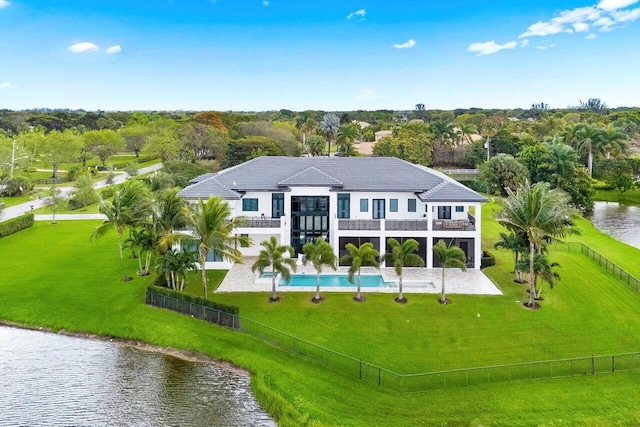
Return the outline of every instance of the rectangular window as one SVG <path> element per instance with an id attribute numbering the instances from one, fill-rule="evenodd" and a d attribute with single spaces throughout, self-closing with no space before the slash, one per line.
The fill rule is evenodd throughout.
<path id="1" fill-rule="evenodd" d="M 389 211 L 392 212 L 398 212 L 398 199 L 390 199 Z"/>
<path id="2" fill-rule="evenodd" d="M 337 196 L 338 205 L 337 216 L 339 218 L 347 219 L 350 218 L 350 194 L 339 193 Z"/>
<path id="3" fill-rule="evenodd" d="M 251 247 L 249 246 L 251 245 L 246 242 L 241 241 L 240 246 L 243 247 Z M 247 234 L 241 234 L 241 238 L 242 237 L 248 238 L 250 236 Z"/>
<path id="4" fill-rule="evenodd" d="M 284 215 L 284 193 L 272 193 L 272 218 L 279 218 Z"/>
<path id="5" fill-rule="evenodd" d="M 368 212 L 368 199 L 360 199 L 360 212 Z"/>
<path id="6" fill-rule="evenodd" d="M 451 219 L 451 206 L 438 206 L 438 219 Z"/>
<path id="7" fill-rule="evenodd" d="M 258 199 L 256 198 L 245 198 L 243 199 L 242 200 L 242 210 L 245 211 L 258 211 Z"/>
<path id="8" fill-rule="evenodd" d="M 373 219 L 384 219 L 385 217 L 385 199 L 373 199 Z"/>
<path id="9" fill-rule="evenodd" d="M 456 206 L 455 208 L 455 212 L 464 212 L 464 206 Z"/>
<path id="10" fill-rule="evenodd" d="M 408 212 L 416 212 L 416 199 L 409 199 L 408 202 Z"/>

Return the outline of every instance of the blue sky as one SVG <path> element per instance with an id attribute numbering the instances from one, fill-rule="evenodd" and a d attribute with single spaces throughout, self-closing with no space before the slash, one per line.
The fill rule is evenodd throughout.
<path id="1" fill-rule="evenodd" d="M 550 1 L 546 0 L 476 1 L 384 1 L 244 0 L 74 1 L 0 0 L 0 108 L 19 109 L 43 107 L 115 110 L 237 110 L 313 109 L 334 110 L 412 109 L 417 102 L 429 108 L 525 108 L 538 101 L 562 108 L 596 96 L 611 106 L 640 106 L 640 0 Z"/>

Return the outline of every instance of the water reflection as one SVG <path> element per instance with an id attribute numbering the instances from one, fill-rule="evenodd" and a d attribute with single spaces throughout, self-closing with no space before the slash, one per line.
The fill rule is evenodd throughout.
<path id="1" fill-rule="evenodd" d="M 612 202 L 596 202 L 592 213 L 586 217 L 594 224 L 594 226 L 599 230 L 613 237 L 618 240 L 633 246 L 640 248 L 640 208 L 635 206 L 622 205 Z"/>
<path id="2" fill-rule="evenodd" d="M 248 377 L 240 373 L 214 364 L 190 362 L 162 354 L 144 351 L 107 342 L 75 338 L 40 332 L 0 327 L 0 425 L 128 425 L 147 426 L 170 425 L 209 426 L 274 426 L 275 424 L 259 406 L 251 393 Z"/>

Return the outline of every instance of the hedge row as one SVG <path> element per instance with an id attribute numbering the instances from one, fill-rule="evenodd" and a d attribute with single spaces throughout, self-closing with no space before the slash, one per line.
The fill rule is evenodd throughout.
<path id="1" fill-rule="evenodd" d="M 34 222 L 34 214 L 29 212 L 19 217 L 14 218 L 0 223 L 0 238 L 10 235 L 32 226 Z"/>
<path id="2" fill-rule="evenodd" d="M 182 293 L 169 288 L 151 285 L 147 289 L 147 290 L 154 293 L 171 297 L 184 301 L 204 306 L 227 313 L 235 315 L 239 315 L 239 307 L 235 306 L 218 303 L 204 298 Z"/>
<path id="3" fill-rule="evenodd" d="M 111 165 L 113 168 L 117 168 L 119 170 L 124 169 L 132 163 L 137 163 L 139 164 L 148 162 L 156 159 L 156 157 L 144 156 L 146 157 L 139 157 L 134 160 L 127 162 L 114 163 Z"/>
<path id="4" fill-rule="evenodd" d="M 490 189 L 488 185 L 483 181 L 477 180 L 459 180 L 459 182 L 474 191 L 484 193 L 490 193 Z"/>
<path id="5" fill-rule="evenodd" d="M 495 265 L 496 261 L 494 255 L 487 251 L 483 251 L 482 253 L 481 264 L 481 269 Z"/>

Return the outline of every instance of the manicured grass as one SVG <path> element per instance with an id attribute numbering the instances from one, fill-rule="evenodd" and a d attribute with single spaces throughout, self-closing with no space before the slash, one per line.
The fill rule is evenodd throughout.
<path id="1" fill-rule="evenodd" d="M 640 205 L 640 189 L 635 189 L 624 192 L 622 195 L 618 190 L 596 190 L 595 200 L 601 201 L 618 202 L 624 204 Z"/>
<path id="2" fill-rule="evenodd" d="M 405 396 L 396 395 L 320 367 L 246 335 L 219 328 L 191 318 L 143 305 L 144 290 L 149 279 L 136 277 L 132 282 L 121 282 L 114 232 L 93 245 L 87 236 L 98 223 L 81 221 L 56 224 L 36 223 L 34 227 L 0 240 L 3 275 L 0 285 L 0 318 L 20 323 L 143 340 L 157 345 L 197 351 L 234 362 L 256 373 L 251 384 L 262 404 L 284 425 L 567 425 L 580 424 L 598 425 L 616 423 L 631 425 L 640 423 L 637 402 L 640 397 L 639 373 L 450 389 Z M 285 294 L 282 302 L 269 305 L 266 294 L 216 294 L 216 299 L 241 306 L 241 314 L 291 332 L 299 331 L 303 338 L 335 348 L 358 352 L 361 357 L 404 372 L 519 361 L 639 349 L 637 329 L 640 314 L 640 298 L 583 256 L 555 251 L 551 256 L 562 264 L 563 279 L 547 297 L 540 312 L 527 311 L 517 301 L 525 297 L 523 286 L 511 283 L 511 255 L 504 251 L 494 251 L 499 263 L 487 271 L 506 293 L 501 297 L 466 297 L 452 294 L 453 305 L 441 307 L 432 295 L 409 295 L 409 304 L 402 306 L 393 302 L 393 295 L 369 295 L 366 304 L 354 304 L 350 294 L 328 294 L 321 305 L 311 305 L 306 294 Z M 606 241 L 587 229 L 582 237 L 616 252 L 619 244 Z M 192 282 L 189 291 L 200 294 L 201 283 Z M 128 271 L 133 275 L 136 261 L 127 258 Z M 491 221 L 484 222 L 486 232 L 492 229 Z M 627 247 L 637 260 L 638 250 Z M 220 274 L 213 272 L 212 282 Z"/>
<path id="3" fill-rule="evenodd" d="M 28 195 L 12 197 L 2 197 L 0 198 L 0 202 L 3 202 L 5 205 L 5 207 L 9 207 L 28 202 L 32 200 L 37 199 L 37 194 L 28 194 Z"/>

